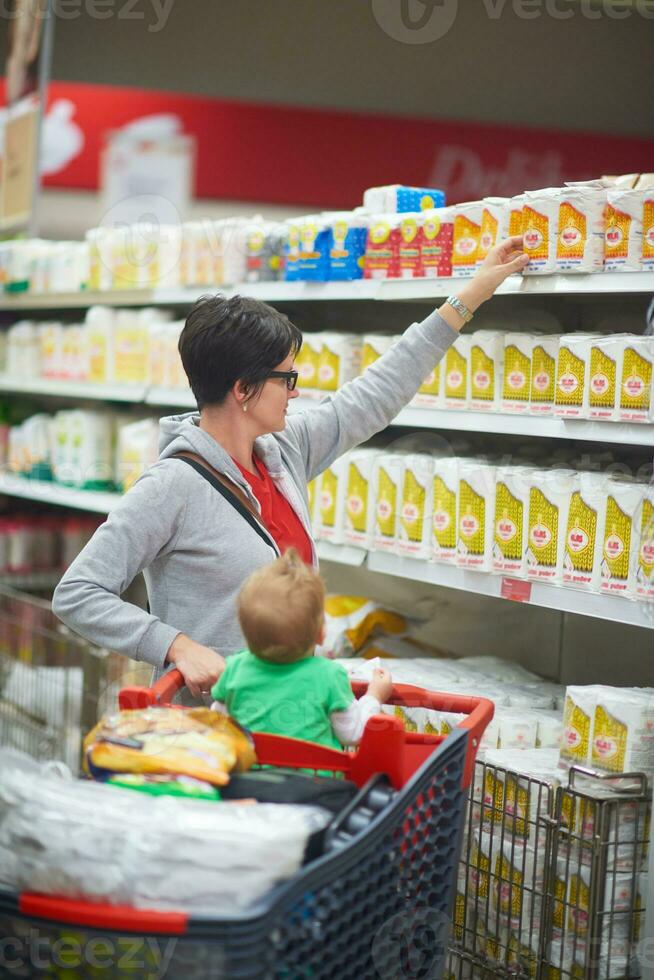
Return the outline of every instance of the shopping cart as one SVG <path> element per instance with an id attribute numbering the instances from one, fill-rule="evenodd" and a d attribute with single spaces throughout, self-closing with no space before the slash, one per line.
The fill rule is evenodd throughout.
<path id="1" fill-rule="evenodd" d="M 357 752 L 341 752 L 298 740 L 263 734 L 253 736 L 260 764 L 341 773 L 360 787 L 359 793 L 328 830 L 324 854 L 246 910 L 219 919 L 90 903 L 34 894 L 0 894 L 0 935 L 12 937 L 18 976 L 54 975 L 25 972 L 36 936 L 42 950 L 55 950 L 62 940 L 81 952 L 76 962 L 65 964 L 77 978 L 130 976 L 125 964 L 134 963 L 133 976 L 196 980 L 376 980 L 399 980 L 410 977 L 440 980 L 448 942 L 465 804 L 478 744 L 494 710 L 492 702 L 481 698 L 429 692 L 412 686 L 395 685 L 391 704 L 460 713 L 467 716 L 449 736 L 408 733 L 399 718 L 380 714 L 369 721 Z M 178 671 L 171 671 L 150 688 L 125 688 L 120 694 L 122 708 L 169 704 L 183 681 Z M 84 957 L 84 950 L 96 949 L 101 942 L 104 974 Z M 356 697 L 365 693 L 366 684 L 352 683 Z"/>

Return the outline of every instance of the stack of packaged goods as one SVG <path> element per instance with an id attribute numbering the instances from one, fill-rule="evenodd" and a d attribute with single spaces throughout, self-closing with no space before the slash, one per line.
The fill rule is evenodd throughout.
<path id="1" fill-rule="evenodd" d="M 554 334 L 484 329 L 460 335 L 425 380 L 411 404 L 423 408 L 554 417 L 568 419 L 590 419 L 607 422 L 650 423 L 654 418 L 654 337 L 626 333 L 605 335 L 584 333 Z M 319 397 L 326 391 L 336 390 L 341 372 L 336 371 L 328 389 L 321 386 L 318 367 L 331 350 L 332 361 L 342 358 L 348 365 L 342 372 L 343 381 L 350 380 L 384 354 L 397 339 L 397 335 L 367 334 L 362 336 L 333 333 L 307 333 L 297 363 L 300 375 L 298 385 L 308 397 Z M 355 364 L 359 364 L 359 372 L 352 372 Z"/>
<path id="2" fill-rule="evenodd" d="M 338 459 L 317 480 L 311 490 L 313 526 L 318 539 L 401 556 L 443 563 L 456 567 L 600 593 L 647 600 L 654 598 L 654 488 L 633 475 L 604 475 L 589 468 L 608 465 L 605 456 L 576 460 L 572 452 L 551 457 L 549 466 L 531 461 L 508 465 L 500 458 L 393 451 L 364 447 Z"/>
<path id="3" fill-rule="evenodd" d="M 121 385 L 152 385 L 183 389 L 188 386 L 177 347 L 184 321 L 172 321 L 167 311 L 147 308 L 139 310 L 119 309 L 103 306 L 89 307 L 83 324 L 21 321 L 8 328 L 2 362 L 3 369 L 12 380 L 27 380 L 36 378 Z"/>
<path id="4" fill-rule="evenodd" d="M 9 429 L 8 454 L 8 472 L 30 479 L 50 481 L 73 488 L 85 490 L 127 490 L 158 457 L 158 422 L 151 418 L 134 420 L 116 413 L 78 409 L 61 411 L 52 416 L 42 412 Z"/>
<path id="5" fill-rule="evenodd" d="M 53 514 L 48 516 L 19 512 L 1 515 L 0 520 L 0 574 L 10 576 L 15 575 L 20 576 L 49 571 L 63 571 L 70 565 L 100 524 L 99 518 L 90 516 Z"/>

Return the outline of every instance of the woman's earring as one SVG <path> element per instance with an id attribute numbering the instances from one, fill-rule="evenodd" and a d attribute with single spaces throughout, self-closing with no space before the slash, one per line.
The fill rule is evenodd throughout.
<path id="1" fill-rule="evenodd" d="M 248 408 L 247 404 L 246 402 L 243 406 L 243 412 L 247 412 Z"/>

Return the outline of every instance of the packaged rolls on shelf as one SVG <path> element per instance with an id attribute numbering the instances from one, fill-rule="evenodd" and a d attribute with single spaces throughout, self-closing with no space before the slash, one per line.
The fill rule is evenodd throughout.
<path id="1" fill-rule="evenodd" d="M 642 507 L 639 525 L 638 561 L 636 575 L 636 596 L 641 599 L 654 599 L 654 487 L 650 485 L 644 489 Z"/>
<path id="2" fill-rule="evenodd" d="M 61 336 L 60 377 L 74 381 L 85 380 L 88 376 L 88 350 L 85 330 L 83 326 L 76 324 L 64 326 Z"/>
<path id="3" fill-rule="evenodd" d="M 374 525 L 375 507 L 372 478 L 375 459 L 379 456 L 379 450 L 360 448 L 351 452 L 349 458 L 345 504 L 345 523 L 344 542 L 368 549 L 372 547 Z"/>
<path id="4" fill-rule="evenodd" d="M 643 195 L 643 218 L 642 241 L 642 270 L 651 272 L 654 271 L 654 186 L 644 190 Z"/>
<path id="5" fill-rule="evenodd" d="M 523 235 L 524 225 L 524 207 L 525 199 L 524 194 L 515 196 L 508 201 L 509 223 L 508 232 L 509 236 Z"/>
<path id="6" fill-rule="evenodd" d="M 320 391 L 333 392 L 344 386 L 349 381 L 358 376 L 360 372 L 361 356 L 361 336 L 356 334 L 330 332 L 326 332 L 321 335 L 322 343 L 318 369 L 318 387 Z"/>
<path id="7" fill-rule="evenodd" d="M 654 381 L 654 336 L 631 336 L 620 348 L 621 357 L 618 366 L 619 387 L 617 413 L 618 420 L 639 423 L 652 421 L 652 392 Z"/>
<path id="8" fill-rule="evenodd" d="M 87 312 L 85 320 L 88 350 L 88 377 L 90 381 L 101 383 L 111 383 L 114 379 L 114 367 L 115 363 L 114 344 L 115 314 L 111 308 L 104 306 L 91 306 Z"/>
<path id="9" fill-rule="evenodd" d="M 600 587 L 602 559 L 602 543 L 604 539 L 604 525 L 609 478 L 601 474 L 583 473 L 579 475 L 578 485 L 572 489 L 569 503 L 562 571 L 562 581 L 564 585 L 591 591 L 599 591 Z"/>
<path id="10" fill-rule="evenodd" d="M 526 554 L 528 543 L 528 517 L 531 468 L 516 466 L 499 467 L 496 476 L 496 486 L 494 526 L 493 572 L 524 578 L 526 574 Z"/>
<path id="11" fill-rule="evenodd" d="M 535 336 L 531 334 L 523 333 L 507 332 L 504 336 L 504 366 L 501 407 L 503 412 L 522 414 L 529 412 L 531 385 L 531 367 Z"/>
<path id="12" fill-rule="evenodd" d="M 100 490 L 110 489 L 114 481 L 114 428 L 113 417 L 105 413 L 82 410 L 70 410 L 55 414 L 55 433 L 53 463 L 54 478 L 60 483 L 81 489 Z"/>
<path id="13" fill-rule="evenodd" d="M 55 378 L 62 377 L 63 371 L 63 352 L 65 327 L 59 322 L 46 322 L 38 325 L 37 329 L 40 351 L 40 376 L 46 378 Z M 85 366 L 88 367 L 88 361 Z"/>
<path id="14" fill-rule="evenodd" d="M 501 405 L 504 358 L 504 332 L 489 330 L 480 330 L 472 334 L 469 362 L 469 373 L 470 409 L 478 411 L 498 411 Z"/>
<path id="15" fill-rule="evenodd" d="M 537 719 L 533 712 L 503 707 L 497 711 L 499 724 L 498 749 L 522 750 L 536 747 L 538 726 Z"/>
<path id="16" fill-rule="evenodd" d="M 556 256 L 559 208 L 561 193 L 560 188 L 548 188 L 541 190 L 524 192 L 523 221 L 524 248 L 530 261 L 523 271 L 523 275 L 537 275 L 550 274 L 556 271 Z"/>
<path id="17" fill-rule="evenodd" d="M 618 374 L 619 366 L 622 362 L 622 354 L 626 341 L 626 336 L 611 335 L 592 340 L 590 351 L 589 378 L 585 393 L 588 417 L 593 419 L 610 420 L 616 418 L 616 394 L 618 390 Z"/>
<path id="18" fill-rule="evenodd" d="M 373 467 L 373 487 L 375 503 L 374 531 L 373 536 L 373 550 L 395 552 L 396 534 L 396 522 L 403 469 L 404 453 L 384 453 L 375 459 Z"/>
<path id="19" fill-rule="evenodd" d="M 182 235 L 180 265 L 180 278 L 183 285 L 188 286 L 212 286 L 215 282 L 214 257 L 212 250 L 215 236 L 212 222 L 205 220 L 185 222 L 182 227 Z M 254 230 L 250 229 L 247 235 L 254 235 Z"/>
<path id="20" fill-rule="evenodd" d="M 589 685 L 583 686 L 569 685 L 566 690 L 563 717 L 563 733 L 560 751 L 560 760 L 563 765 L 577 765 L 583 767 L 589 767 L 591 762 L 591 746 L 593 719 L 598 697 L 601 689 L 601 685 Z"/>
<path id="21" fill-rule="evenodd" d="M 367 235 L 367 219 L 357 210 L 353 212 L 332 212 L 326 214 L 328 235 L 327 247 L 329 260 L 328 277 L 331 281 L 350 281 L 362 278 Z"/>
<path id="22" fill-rule="evenodd" d="M 493 563 L 493 550 L 494 532 L 493 521 L 495 506 L 495 487 L 496 471 L 494 466 L 477 459 L 462 459 L 459 463 L 457 522 L 457 552 L 456 563 L 458 567 L 483 571 L 491 571 Z"/>
<path id="23" fill-rule="evenodd" d="M 480 201 L 457 204 L 454 210 L 453 249 L 452 258 L 452 277 L 467 277 L 473 275 L 476 270 L 480 236 L 483 205 Z"/>
<path id="24" fill-rule="evenodd" d="M 448 409 L 465 409 L 469 407 L 470 395 L 469 383 L 470 375 L 469 367 L 472 341 L 472 335 L 460 334 L 445 355 L 443 373 L 443 406 Z"/>
<path id="25" fill-rule="evenodd" d="M 432 558 L 437 562 L 455 563 L 457 544 L 457 500 L 459 459 L 455 457 L 436 457 L 433 463 L 433 502 L 432 525 Z"/>
<path id="26" fill-rule="evenodd" d="M 414 212 L 443 207 L 445 203 L 445 195 L 441 189 L 415 187 L 398 184 L 367 188 L 363 196 L 363 206 L 370 213 Z"/>
<path id="27" fill-rule="evenodd" d="M 35 324 L 29 321 L 20 321 L 10 327 L 7 333 L 6 358 L 6 367 L 7 373 L 14 377 L 21 378 L 38 377 L 41 369 L 41 348 L 38 331 Z"/>
<path id="28" fill-rule="evenodd" d="M 391 348 L 398 338 L 394 335 L 380 334 L 364 334 L 362 340 L 362 348 L 360 369 L 362 373 L 373 363 Z"/>
<path id="29" fill-rule="evenodd" d="M 504 240 L 509 235 L 510 215 L 510 199 L 502 197 L 487 197 L 482 202 L 482 211 L 477 259 L 477 266 L 481 266 L 491 249 L 499 242 Z"/>
<path id="30" fill-rule="evenodd" d="M 326 215 L 308 215 L 299 220 L 300 252 L 298 267 L 298 275 L 301 280 L 323 282 L 329 279 L 330 260 L 329 256 L 330 244 L 330 233 Z"/>
<path id="31" fill-rule="evenodd" d="M 302 346 L 295 359 L 295 368 L 298 372 L 298 386 L 300 389 L 319 390 L 319 369 L 323 343 L 321 333 L 304 333 Z"/>
<path id="32" fill-rule="evenodd" d="M 559 206 L 557 247 L 556 252 L 556 271 L 562 273 L 589 273 L 602 271 L 604 262 L 604 214 L 608 192 L 602 188 L 567 187 L 562 193 Z"/>
<path id="33" fill-rule="evenodd" d="M 444 278 L 452 276 L 452 264 L 454 225 L 454 211 L 451 207 L 422 211 L 420 220 L 421 232 L 420 255 L 421 274 L 427 278 Z"/>
<path id="34" fill-rule="evenodd" d="M 364 263 L 364 279 L 381 279 L 398 278 L 400 274 L 400 260 L 399 256 L 401 240 L 400 228 L 402 221 L 402 216 L 395 214 L 382 214 L 371 216 L 368 230 Z"/>
<path id="35" fill-rule="evenodd" d="M 247 222 L 244 230 L 245 250 L 245 272 L 244 281 L 251 282 L 267 282 L 279 280 L 283 274 L 283 254 L 285 239 L 283 226 L 279 222 L 266 221 L 260 217 L 256 217 Z"/>
<path id="36" fill-rule="evenodd" d="M 559 752 L 563 735 L 563 724 L 560 710 L 540 710 L 536 713 L 537 719 L 537 724 L 536 747 L 555 749 Z"/>
<path id="37" fill-rule="evenodd" d="M 285 227 L 284 270 L 284 277 L 286 281 L 298 281 L 300 277 L 300 218 L 294 218 L 287 221 Z"/>
<path id="38" fill-rule="evenodd" d="M 432 518 L 431 495 L 433 481 L 434 461 L 431 455 L 414 453 L 405 455 L 399 499 L 397 521 L 397 554 L 428 560 L 431 554 L 431 526 Z"/>
<path id="39" fill-rule="evenodd" d="M 556 362 L 559 345 L 559 337 L 542 335 L 534 339 L 531 364 L 531 383 L 529 412 L 534 415 L 548 415 L 553 413 L 556 385 Z"/>
<path id="40" fill-rule="evenodd" d="M 576 473 L 571 470 L 555 468 L 550 470 L 535 469 L 531 471 L 529 491 L 528 543 L 526 554 L 526 571 L 528 579 L 550 582 L 560 582 L 570 495 L 576 479 Z"/>
<path id="41" fill-rule="evenodd" d="M 639 519 L 642 512 L 644 488 L 638 484 L 624 480 L 612 479 L 608 482 L 607 491 L 601 566 L 600 591 L 606 594 L 631 595 L 636 594 L 636 580 L 639 539 Z"/>
<path id="42" fill-rule="evenodd" d="M 123 492 L 127 492 L 146 470 L 157 461 L 158 453 L 159 427 L 156 419 L 144 419 L 136 422 L 125 424 L 118 427 L 116 474 L 116 483 Z"/>
<path id="43" fill-rule="evenodd" d="M 605 240 L 604 267 L 606 271 L 617 271 L 621 272 L 638 271 L 642 268 L 643 230 L 643 201 L 644 195 L 642 191 L 609 188 L 607 192 L 607 202 L 605 214 Z"/>
<path id="44" fill-rule="evenodd" d="M 419 278 L 423 276 L 422 265 L 422 255 L 421 244 L 423 235 L 419 215 L 408 214 L 404 216 L 400 224 L 399 261 L 399 278 Z"/>
<path id="45" fill-rule="evenodd" d="M 146 383 L 148 370 L 149 316 L 153 311 L 117 310 L 115 317 L 113 378 L 116 383 L 139 384 Z"/>

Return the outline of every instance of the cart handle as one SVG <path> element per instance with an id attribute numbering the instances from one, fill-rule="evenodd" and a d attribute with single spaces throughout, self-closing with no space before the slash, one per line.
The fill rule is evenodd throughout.
<path id="1" fill-rule="evenodd" d="M 494 703 L 488 699 L 443 692 L 432 692 L 415 686 L 399 684 L 393 686 L 393 693 L 388 703 L 412 707 L 419 707 L 468 715 L 457 727 L 468 732 L 466 755 L 462 784 L 464 788 L 470 785 L 477 751 L 485 729 L 494 716 Z M 184 687 L 184 677 L 178 669 L 171 669 L 150 687 L 126 687 L 119 692 L 119 705 L 122 710 L 167 705 L 176 693 Z M 351 681 L 355 697 L 361 697 L 367 690 L 367 683 L 363 681 Z"/>
<path id="2" fill-rule="evenodd" d="M 69 923 L 79 927 L 84 926 L 108 930 L 181 936 L 186 934 L 188 926 L 188 915 L 184 912 L 137 909 L 124 905 L 116 905 L 69 899 L 63 897 L 24 892 L 19 895 L 18 902 L 19 911 L 25 918 L 38 918 L 60 923 Z"/>

